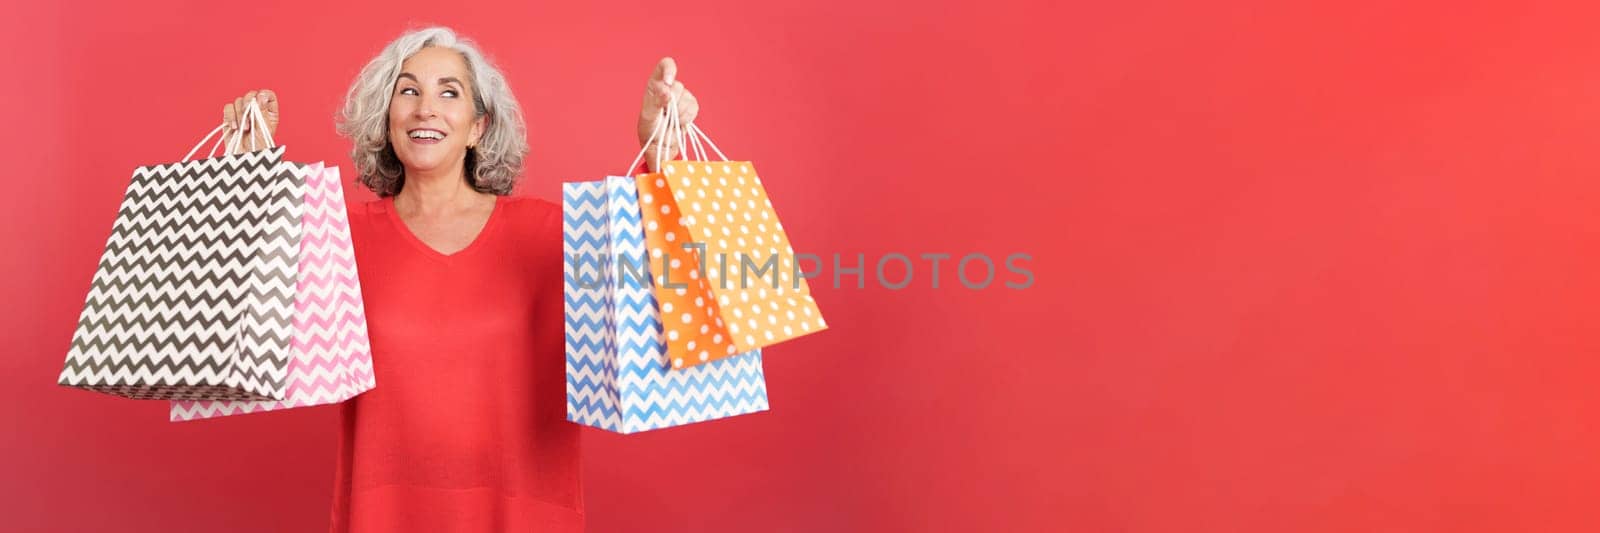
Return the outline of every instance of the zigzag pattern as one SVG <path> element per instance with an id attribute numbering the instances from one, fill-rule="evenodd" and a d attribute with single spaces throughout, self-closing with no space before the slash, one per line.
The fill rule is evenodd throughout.
<path id="1" fill-rule="evenodd" d="M 567 368 L 567 419 L 578 423 L 621 433 L 632 433 L 769 410 L 759 350 L 684 369 L 671 370 L 665 359 L 665 344 L 648 273 L 638 278 L 611 271 L 615 264 L 646 265 L 646 255 L 637 194 L 632 178 L 611 177 L 602 182 L 566 183 L 563 187 L 564 280 Z"/>
<path id="2" fill-rule="evenodd" d="M 137 399 L 179 399 L 200 397 L 222 399 L 284 398 L 294 313 L 293 307 L 300 241 L 301 198 L 306 169 L 281 160 L 284 146 L 275 149 L 136 169 L 103 253 L 58 383 Z"/>
<path id="3" fill-rule="evenodd" d="M 572 396 L 575 392 L 573 369 L 594 368 L 599 372 L 592 376 L 594 382 L 581 392 L 612 398 L 619 398 L 610 359 L 603 354 L 615 354 L 614 341 L 610 332 L 613 327 L 611 316 L 611 292 L 604 288 L 609 282 L 609 269 L 605 267 L 608 227 L 603 182 L 563 183 L 563 252 L 564 306 L 567 367 L 568 419 L 573 418 Z"/>
<path id="4" fill-rule="evenodd" d="M 320 162 L 311 166 L 306 185 L 298 280 L 296 288 L 293 352 L 288 368 L 287 396 L 284 400 L 238 401 L 173 401 L 168 418 L 174 422 L 338 403 L 376 387 L 358 274 L 349 228 L 349 220 L 337 166 L 324 168 Z"/>

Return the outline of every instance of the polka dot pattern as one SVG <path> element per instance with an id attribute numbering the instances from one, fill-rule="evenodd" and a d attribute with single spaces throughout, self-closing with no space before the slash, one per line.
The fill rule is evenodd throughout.
<path id="1" fill-rule="evenodd" d="M 650 250 L 650 272 L 657 277 L 654 293 L 663 310 L 670 309 L 682 315 L 663 321 L 668 341 L 668 357 L 675 368 L 694 366 L 822 330 L 827 327 L 804 279 L 795 276 L 794 251 L 750 162 L 671 161 L 664 165 L 660 174 L 640 174 L 636 179 L 640 197 L 652 199 L 643 211 L 646 243 Z M 702 257 L 696 250 L 681 247 L 685 242 L 705 244 L 705 272 L 700 272 Z M 670 289 L 663 284 L 663 257 L 668 281 L 688 288 Z M 753 263 L 741 276 L 743 257 Z M 757 274 L 770 260 L 772 267 Z"/>

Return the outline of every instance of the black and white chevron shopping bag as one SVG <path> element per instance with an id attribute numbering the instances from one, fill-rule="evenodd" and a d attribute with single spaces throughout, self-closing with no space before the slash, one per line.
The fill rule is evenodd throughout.
<path id="1" fill-rule="evenodd" d="M 137 399 L 194 400 L 284 400 L 291 346 L 303 200 L 301 193 L 308 168 L 282 160 L 284 146 L 268 149 L 138 168 L 133 174 L 91 286 L 58 384 Z M 251 107 L 240 120 L 260 119 L 253 101 Z"/>

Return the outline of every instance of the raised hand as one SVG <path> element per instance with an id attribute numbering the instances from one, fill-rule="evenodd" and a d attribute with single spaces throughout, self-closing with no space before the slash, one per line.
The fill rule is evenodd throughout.
<path id="1" fill-rule="evenodd" d="M 685 127 L 692 123 L 697 116 L 699 108 L 697 99 L 677 77 L 677 68 L 674 58 L 664 57 L 658 62 L 648 80 L 642 103 L 637 132 L 642 147 L 646 148 L 644 158 L 651 172 L 657 171 L 655 164 L 660 147 L 658 141 L 650 142 L 651 146 L 644 146 L 656 127 L 659 120 L 666 120 L 661 111 L 667 109 L 670 98 L 675 98 L 679 122 Z M 669 160 L 675 157 L 680 149 L 678 139 L 668 139 L 667 153 L 661 154 L 660 159 Z"/>
<path id="2" fill-rule="evenodd" d="M 278 98 L 272 90 L 262 89 L 248 92 L 235 100 L 226 104 L 223 109 L 223 121 L 227 126 L 224 130 L 225 137 L 231 137 L 236 134 L 236 128 L 243 127 L 243 135 L 237 149 L 228 153 L 238 153 L 251 150 L 252 145 L 257 150 L 263 149 L 267 146 L 266 137 L 259 132 L 253 120 L 239 125 L 239 118 L 253 98 L 258 104 L 268 128 L 268 135 L 275 134 L 278 127 L 280 118 Z"/>

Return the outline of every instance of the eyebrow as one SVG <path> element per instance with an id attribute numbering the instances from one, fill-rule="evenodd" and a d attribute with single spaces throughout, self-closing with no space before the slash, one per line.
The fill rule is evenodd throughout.
<path id="1" fill-rule="evenodd" d="M 454 77 L 443 77 L 438 79 L 439 84 L 453 83 L 463 86 L 465 85 L 458 79 Z M 416 76 L 410 73 L 402 72 L 398 77 L 412 80 L 414 82 L 420 83 Z"/>

